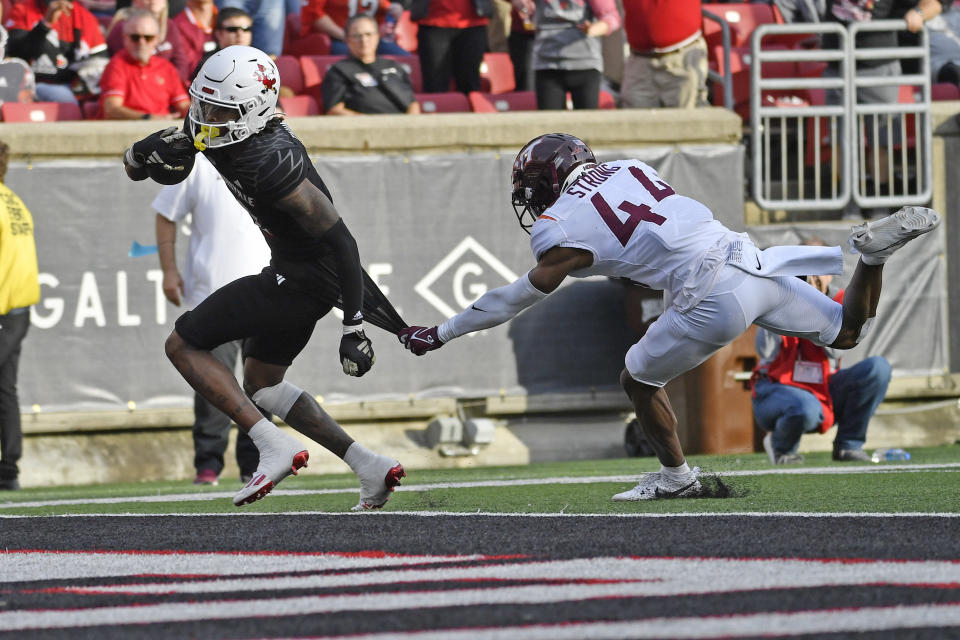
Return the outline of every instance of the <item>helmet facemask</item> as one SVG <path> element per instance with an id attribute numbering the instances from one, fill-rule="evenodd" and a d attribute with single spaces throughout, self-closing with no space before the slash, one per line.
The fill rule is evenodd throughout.
<path id="1" fill-rule="evenodd" d="M 560 197 L 568 178 L 576 168 L 587 163 L 595 164 L 596 160 L 591 150 L 580 139 L 568 134 L 547 134 L 530 141 L 518 154 L 513 166 L 512 177 L 513 188 L 511 202 L 520 225 L 528 233 L 538 217 Z"/>

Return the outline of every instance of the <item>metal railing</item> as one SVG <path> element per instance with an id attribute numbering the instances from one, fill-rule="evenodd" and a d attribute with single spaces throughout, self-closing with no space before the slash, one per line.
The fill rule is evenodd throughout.
<path id="1" fill-rule="evenodd" d="M 926 203 L 932 195 L 929 57 L 925 33 L 920 47 L 858 48 L 856 35 L 865 31 L 904 31 L 904 20 L 858 23 L 848 28 L 836 23 L 761 25 L 753 32 L 751 46 L 751 129 L 754 199 L 763 209 L 818 210 L 842 209 L 852 201 L 862 208 Z M 764 38 L 780 34 L 813 34 L 828 38 L 835 46 L 804 50 L 764 48 Z M 921 60 L 922 74 L 877 75 L 858 68 L 857 61 L 899 59 L 912 58 Z M 856 90 L 876 87 L 909 87 L 911 98 L 919 86 L 921 97 L 913 102 L 864 103 Z M 828 72 L 820 76 L 818 67 L 826 67 Z"/>

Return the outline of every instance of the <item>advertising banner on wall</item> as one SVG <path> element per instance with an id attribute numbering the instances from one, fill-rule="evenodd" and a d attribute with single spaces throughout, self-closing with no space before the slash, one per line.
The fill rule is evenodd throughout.
<path id="1" fill-rule="evenodd" d="M 35 220 L 42 289 L 21 359 L 20 393 L 23 410 L 64 411 L 189 407 L 193 394 L 164 356 L 164 342 L 181 310 L 169 305 L 162 293 L 151 202 L 161 186 L 148 182 L 128 181 L 119 163 L 78 160 L 12 165 L 6 183 L 24 199 Z M 314 159 L 343 218 L 357 239 L 364 266 L 409 324 L 438 324 L 488 290 L 508 283 L 534 266 L 527 236 L 519 227 L 509 203 L 511 154 L 479 152 L 451 154 L 322 157 Z M 455 342 L 421 359 L 404 351 L 392 334 L 369 328 L 378 360 L 372 372 L 359 379 L 345 376 L 338 361 L 339 319 L 332 314 L 318 323 L 310 343 L 291 368 L 287 379 L 328 401 L 615 390 L 626 349 L 637 339 L 623 317 L 623 285 L 603 279 L 572 281 L 513 322 Z M 652 164 L 676 190 L 706 203 L 731 228 L 742 224 L 742 149 L 732 144 L 701 147 L 603 151 L 601 160 L 635 156 Z M 942 366 L 940 339 L 944 342 L 942 268 L 927 250 L 922 254 L 927 314 L 911 318 L 910 337 L 885 340 L 898 370 L 914 372 Z M 891 291 L 908 289 L 915 272 L 893 271 L 884 281 Z M 906 322 L 896 300 L 890 302 L 893 320 Z M 181 255 L 189 242 L 181 229 L 177 245 Z M 764 239 L 776 239 L 781 231 L 764 232 Z"/>

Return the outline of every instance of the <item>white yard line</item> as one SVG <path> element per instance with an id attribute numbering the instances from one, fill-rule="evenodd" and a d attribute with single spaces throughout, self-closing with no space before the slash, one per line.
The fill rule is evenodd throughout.
<path id="1" fill-rule="evenodd" d="M 937 471 L 954 472 L 960 471 L 960 463 L 943 463 L 939 464 L 911 464 L 840 467 L 781 468 L 716 472 L 704 472 L 702 476 L 737 477 L 776 475 L 841 475 L 875 473 Z M 61 506 L 97 504 L 158 503 L 219 500 L 232 497 L 234 492 L 218 492 L 188 493 L 160 495 L 27 501 L 13 501 L 0 503 L 0 509 L 37 508 Z M 423 484 L 398 487 L 397 491 L 427 492 L 431 490 L 543 485 L 549 484 L 634 483 L 643 472 L 632 475 L 570 477 L 535 478 Z M 296 490 L 276 489 L 271 493 L 276 496 L 303 496 L 357 493 L 358 487 L 336 489 Z"/>

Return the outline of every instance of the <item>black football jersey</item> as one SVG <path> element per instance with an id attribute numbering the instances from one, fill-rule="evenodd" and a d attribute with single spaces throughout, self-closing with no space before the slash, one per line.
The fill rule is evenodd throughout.
<path id="1" fill-rule="evenodd" d="M 328 247 L 317 239 L 309 236 L 291 216 L 275 206 L 276 202 L 289 194 L 306 178 L 332 200 L 329 192 L 310 160 L 304 146 L 285 123 L 272 123 L 259 133 L 237 143 L 223 147 L 208 149 L 203 152 L 222 176 L 226 185 L 262 231 L 274 258 L 286 261 L 310 261 L 329 253 Z"/>

